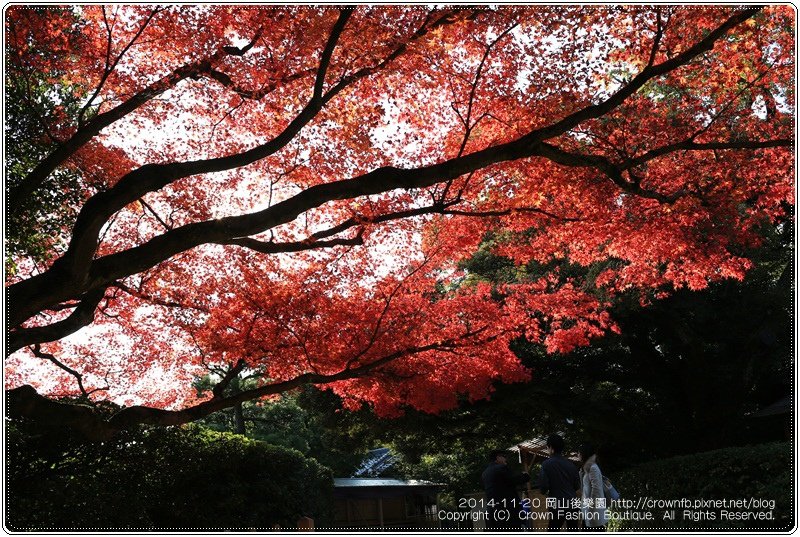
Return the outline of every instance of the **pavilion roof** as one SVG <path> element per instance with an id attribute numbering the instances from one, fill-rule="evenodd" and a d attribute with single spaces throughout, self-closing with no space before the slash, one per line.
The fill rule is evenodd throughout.
<path id="1" fill-rule="evenodd" d="M 547 438 L 545 437 L 535 437 L 535 438 L 524 440 L 509 448 L 507 450 L 517 453 L 528 453 L 540 458 L 549 458 L 546 448 Z M 569 452 L 564 455 L 567 459 L 580 464 L 580 458 L 578 454 L 574 452 Z"/>

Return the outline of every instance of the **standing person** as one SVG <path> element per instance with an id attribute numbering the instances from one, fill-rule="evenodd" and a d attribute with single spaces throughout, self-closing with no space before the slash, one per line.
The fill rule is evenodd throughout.
<path id="1" fill-rule="evenodd" d="M 549 519 L 548 531 L 558 531 L 566 524 L 567 530 L 577 530 L 580 513 L 577 507 L 577 492 L 581 486 L 578 470 L 572 462 L 563 457 L 564 441 L 560 435 L 552 434 L 547 438 L 546 449 L 550 457 L 542 463 L 540 479 L 540 490 L 547 498 L 547 503 Z"/>
<path id="2" fill-rule="evenodd" d="M 596 531 L 605 531 L 608 520 L 607 499 L 605 498 L 602 473 L 597 463 L 597 455 L 592 445 L 585 444 L 580 447 L 579 452 L 582 464 L 580 475 L 582 486 L 582 503 L 583 518 L 586 529 Z"/>
<path id="3" fill-rule="evenodd" d="M 490 463 L 482 474 L 481 479 L 485 492 L 487 504 L 487 511 L 486 530 L 506 529 L 522 529 L 522 520 L 520 516 L 521 508 L 521 501 L 516 489 L 517 486 L 525 483 L 530 480 L 529 474 L 525 473 L 514 475 L 507 465 L 506 451 L 500 450 L 493 450 L 490 455 Z"/>

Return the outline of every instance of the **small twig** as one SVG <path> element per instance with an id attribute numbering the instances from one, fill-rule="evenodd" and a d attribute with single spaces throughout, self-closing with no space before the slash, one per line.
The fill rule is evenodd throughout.
<path id="1" fill-rule="evenodd" d="M 152 206 L 147 203 L 143 198 L 140 198 L 139 201 L 142 206 L 153 215 L 156 220 L 167 230 L 172 229 L 172 226 L 165 222 L 155 210 Z"/>

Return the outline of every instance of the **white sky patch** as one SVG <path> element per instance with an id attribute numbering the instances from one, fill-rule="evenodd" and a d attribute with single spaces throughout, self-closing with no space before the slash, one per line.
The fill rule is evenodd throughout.
<path id="1" fill-rule="evenodd" d="M 751 110 L 756 117 L 761 120 L 766 120 L 768 111 L 764 97 L 762 95 L 758 95 L 754 100 L 751 106 Z"/>

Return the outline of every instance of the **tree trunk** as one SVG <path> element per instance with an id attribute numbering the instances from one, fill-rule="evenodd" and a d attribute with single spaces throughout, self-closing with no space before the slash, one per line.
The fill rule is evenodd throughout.
<path id="1" fill-rule="evenodd" d="M 234 406 L 234 433 L 244 435 L 246 434 L 243 411 L 243 403 L 239 403 Z"/>

